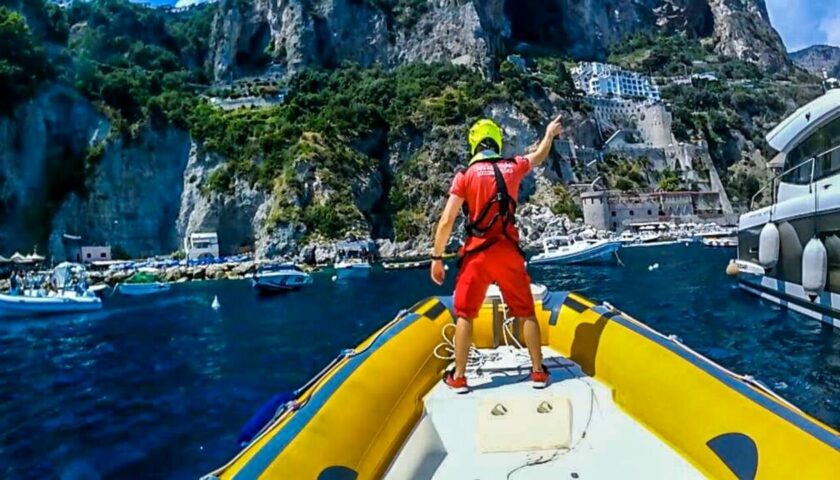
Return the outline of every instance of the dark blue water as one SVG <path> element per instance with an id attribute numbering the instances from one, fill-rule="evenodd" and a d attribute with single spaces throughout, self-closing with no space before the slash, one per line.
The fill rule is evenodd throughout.
<path id="1" fill-rule="evenodd" d="M 451 292 L 451 277 L 445 289 L 432 286 L 425 271 L 376 273 L 371 278 L 333 284 L 328 274 L 317 276 L 312 288 L 282 297 L 258 298 L 245 282 L 222 282 L 182 285 L 157 300 L 112 298 L 102 314 L 34 320 L 3 321 L 0 331 L 0 478 L 194 478 L 219 466 L 236 452 L 235 441 L 240 426 L 265 399 L 277 391 L 297 388 L 341 350 L 355 345 L 400 310 L 425 296 Z M 621 254 L 626 267 L 563 267 L 532 269 L 534 280 L 556 289 L 574 289 L 596 300 L 606 300 L 665 333 L 676 334 L 689 345 L 734 370 L 756 376 L 814 416 L 840 428 L 840 333 L 803 316 L 782 310 L 737 289 L 722 272 L 733 251 L 675 246 L 626 250 Z M 208 306 L 217 294 L 223 308 L 217 313 Z M 647 267 L 657 261 L 661 268 L 650 272 Z"/>

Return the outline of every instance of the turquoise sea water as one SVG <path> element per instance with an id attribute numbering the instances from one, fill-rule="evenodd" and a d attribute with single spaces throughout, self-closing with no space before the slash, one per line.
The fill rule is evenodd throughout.
<path id="1" fill-rule="evenodd" d="M 297 388 L 344 348 L 352 347 L 401 310 L 425 296 L 451 293 L 453 270 L 444 289 L 432 285 L 425 270 L 401 272 L 376 271 L 370 278 L 335 284 L 330 273 L 317 274 L 313 286 L 297 293 L 259 298 L 246 282 L 213 282 L 179 285 L 164 296 L 141 299 L 109 298 L 105 311 L 93 315 L 0 321 L 0 478 L 195 478 L 226 462 L 237 450 L 235 441 L 240 427 L 272 393 Z M 781 309 L 737 289 L 722 272 L 734 251 L 709 249 L 694 245 L 623 250 L 624 267 L 565 267 L 531 268 L 533 279 L 556 290 L 573 289 L 598 301 L 608 301 L 665 333 L 678 335 L 685 343 L 737 372 L 752 374 L 814 416 L 840 429 L 840 332 L 811 319 Z M 218 312 L 209 307 L 216 294 L 222 306 Z M 650 272 L 653 262 L 661 266 Z"/>

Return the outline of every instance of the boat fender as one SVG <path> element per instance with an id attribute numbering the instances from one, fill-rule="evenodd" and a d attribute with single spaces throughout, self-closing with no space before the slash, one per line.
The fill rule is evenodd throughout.
<path id="1" fill-rule="evenodd" d="M 261 406 L 241 429 L 237 441 L 240 447 L 245 447 L 250 443 L 257 434 L 259 434 L 266 425 L 275 418 L 275 417 L 287 403 L 296 399 L 292 392 L 281 392 L 270 398 L 265 404 Z"/>
<path id="2" fill-rule="evenodd" d="M 732 258 L 726 268 L 726 274 L 729 276 L 737 276 L 740 270 L 735 260 L 733 259 Z"/>
<path id="3" fill-rule="evenodd" d="M 760 232 L 759 241 L 759 249 L 758 262 L 761 266 L 766 268 L 774 266 L 778 262 L 780 247 L 780 236 L 778 228 L 774 223 L 770 222 L 765 225 Z"/>
<path id="4" fill-rule="evenodd" d="M 835 233 L 825 238 L 823 242 L 827 250 L 828 256 L 828 263 L 830 267 L 835 267 L 840 266 L 840 238 Z"/>
<path id="5" fill-rule="evenodd" d="M 806 293 L 813 303 L 826 286 L 827 270 L 827 250 L 821 241 L 816 236 L 808 242 L 803 252 L 802 259 L 802 285 Z"/>

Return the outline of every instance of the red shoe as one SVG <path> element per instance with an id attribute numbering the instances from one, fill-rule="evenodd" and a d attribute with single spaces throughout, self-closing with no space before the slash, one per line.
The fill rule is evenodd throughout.
<path id="1" fill-rule="evenodd" d="M 541 372 L 532 371 L 531 376 L 531 383 L 533 388 L 538 389 L 543 389 L 547 387 L 549 383 L 550 378 L 550 374 L 547 368 L 543 365 Z"/>
<path id="2" fill-rule="evenodd" d="M 447 371 L 444 378 L 444 383 L 452 390 L 456 393 L 460 394 L 464 394 L 469 392 L 469 387 L 467 382 L 466 377 L 462 377 L 454 378 L 454 371 Z"/>

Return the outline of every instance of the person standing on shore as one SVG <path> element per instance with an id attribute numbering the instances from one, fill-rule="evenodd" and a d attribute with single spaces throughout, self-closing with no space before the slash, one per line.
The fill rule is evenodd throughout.
<path id="1" fill-rule="evenodd" d="M 527 155 L 510 158 L 502 157 L 502 129 L 492 120 L 484 119 L 475 123 L 468 133 L 471 159 L 467 168 L 456 174 L 451 187 L 449 197 L 437 227 L 432 255 L 431 278 L 437 285 L 442 285 L 445 278 L 443 255 L 457 217 L 463 206 L 466 214 L 466 242 L 459 252 L 459 267 L 454 296 L 454 308 L 457 318 L 455 340 L 455 369 L 446 373 L 444 382 L 457 393 L 465 393 L 469 391 L 466 375 L 467 358 L 472 341 L 473 321 L 477 316 L 489 285 L 496 282 L 512 315 L 523 321 L 525 341 L 532 361 L 531 381 L 534 388 L 545 388 L 550 376 L 542 362 L 540 331 L 536 318 L 530 288 L 530 277 L 526 271 L 524 253 L 519 246 L 519 234 L 515 224 L 515 210 L 520 184 L 527 173 L 544 162 L 551 151 L 554 140 L 562 134 L 562 116 L 558 116 L 548 125 L 544 136 L 535 151 Z"/>
<path id="2" fill-rule="evenodd" d="M 20 287 L 20 279 L 17 270 L 13 270 L 9 279 L 10 281 L 10 295 L 18 295 Z"/>

